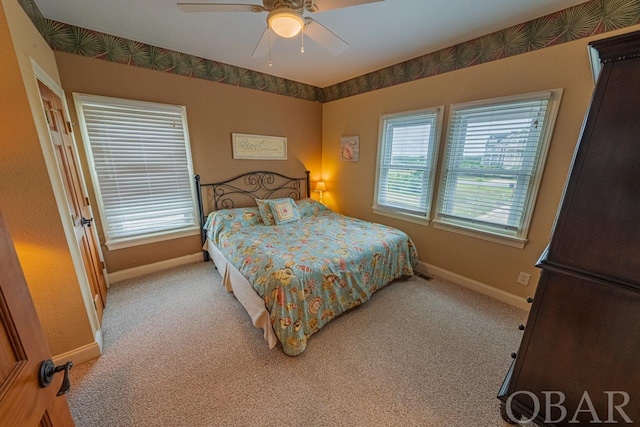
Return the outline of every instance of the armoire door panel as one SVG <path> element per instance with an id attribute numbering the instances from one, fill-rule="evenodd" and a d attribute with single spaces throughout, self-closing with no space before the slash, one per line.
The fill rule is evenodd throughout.
<path id="1" fill-rule="evenodd" d="M 640 186 L 640 160 L 630 161 L 630 159 L 640 159 L 640 101 L 640 78 L 630 79 L 626 76 L 640 76 L 640 60 L 623 60 L 610 64 L 603 73 L 594 99 L 601 96 L 601 102 L 597 109 L 597 115 L 589 116 L 576 158 L 574 170 L 569 181 L 563 204 L 549 249 L 548 258 L 551 262 L 620 281 L 640 285 L 640 257 L 637 252 L 640 242 L 640 195 L 631 198 L 630 194 L 638 194 Z"/>

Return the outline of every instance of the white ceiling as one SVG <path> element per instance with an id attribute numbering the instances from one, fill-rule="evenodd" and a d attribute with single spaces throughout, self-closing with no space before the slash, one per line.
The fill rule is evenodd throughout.
<path id="1" fill-rule="evenodd" d="M 46 18 L 194 55 L 320 87 L 324 87 L 514 25 L 581 3 L 586 0 L 391 0 L 339 9 L 313 14 L 313 18 L 344 39 L 351 46 L 340 55 L 334 56 L 311 40 L 305 38 L 305 53 L 300 53 L 300 38 L 276 39 L 272 51 L 273 66 L 269 67 L 267 57 L 255 58 L 251 55 L 266 26 L 266 13 L 229 12 L 219 13 L 183 13 L 176 5 L 176 0 L 34 0 Z M 224 0 L 217 2 L 261 4 L 260 0 Z M 322 0 L 316 0 L 316 4 L 321 8 Z M 189 0 L 203 2 L 208 0 Z"/>

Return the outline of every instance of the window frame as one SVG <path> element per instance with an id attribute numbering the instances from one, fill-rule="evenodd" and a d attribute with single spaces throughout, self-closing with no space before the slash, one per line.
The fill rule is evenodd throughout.
<path id="1" fill-rule="evenodd" d="M 445 152 L 442 160 L 435 215 L 433 222 L 435 228 L 441 229 L 522 249 L 526 244 L 531 223 L 554 129 L 563 92 L 562 88 L 556 89 L 462 103 L 451 104 L 448 119 L 447 134 L 445 140 Z M 474 223 L 469 221 L 443 217 L 442 211 L 446 184 L 447 154 L 451 144 L 453 122 L 456 111 L 476 107 L 485 107 L 513 102 L 542 99 L 549 97 L 545 118 L 544 128 L 540 135 L 535 162 L 521 217 L 521 228 L 515 232 L 501 231 L 499 227 Z"/>
<path id="2" fill-rule="evenodd" d="M 135 100 L 79 93 L 73 93 L 73 96 L 85 151 L 99 212 L 105 243 L 109 250 L 114 250 L 180 238 L 200 234 L 200 222 L 196 194 L 193 163 L 190 144 L 188 122 L 185 106 Z M 194 215 L 194 224 L 187 226 L 160 231 L 148 232 L 130 236 L 110 238 L 108 230 L 106 211 L 99 182 L 99 176 L 95 167 L 95 161 L 83 109 L 84 103 L 95 103 L 105 105 L 147 110 L 175 113 L 179 115 L 182 121 L 186 160 L 189 178 L 189 187 L 191 198 L 191 205 Z"/>
<path id="3" fill-rule="evenodd" d="M 439 150 L 445 107 L 443 105 L 433 107 L 414 110 L 396 113 L 385 114 L 379 115 L 379 125 L 376 169 L 374 189 L 374 203 L 372 207 L 374 213 L 423 225 L 428 225 L 431 220 L 431 212 L 433 208 L 434 192 L 436 185 L 436 174 L 438 163 Z M 432 158 L 430 159 L 429 174 L 429 179 L 430 185 L 427 192 L 426 209 L 426 215 L 424 216 L 413 213 L 401 208 L 397 208 L 379 203 L 379 186 L 381 182 L 382 164 L 382 157 L 385 150 L 386 139 L 385 136 L 386 121 L 393 118 L 415 116 L 423 114 L 435 114 L 435 128 L 432 139 Z"/>

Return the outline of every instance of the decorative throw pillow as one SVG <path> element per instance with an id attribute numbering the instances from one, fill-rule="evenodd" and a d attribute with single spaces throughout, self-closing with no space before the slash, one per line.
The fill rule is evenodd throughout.
<path id="1" fill-rule="evenodd" d="M 300 213 L 301 218 L 309 216 L 318 216 L 322 210 L 329 210 L 325 205 L 320 203 L 317 201 L 310 198 L 306 198 L 302 199 L 296 201 L 296 204 Z"/>
<path id="2" fill-rule="evenodd" d="M 300 219 L 300 213 L 293 199 L 289 198 L 285 198 L 283 199 L 277 199 L 269 201 L 269 205 L 271 209 L 272 214 L 276 224 L 284 224 L 297 221 Z"/>
<path id="3" fill-rule="evenodd" d="M 262 220 L 263 224 L 268 226 L 275 225 L 275 220 L 269 205 L 268 200 L 256 199 L 256 202 L 261 220 Z"/>

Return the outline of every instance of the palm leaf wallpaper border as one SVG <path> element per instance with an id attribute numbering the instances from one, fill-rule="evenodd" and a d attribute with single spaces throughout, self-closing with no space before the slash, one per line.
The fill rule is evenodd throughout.
<path id="1" fill-rule="evenodd" d="M 45 18 L 33 0 L 17 0 L 52 49 L 64 52 L 175 74 L 318 102 L 328 102 L 481 64 L 529 52 L 634 25 L 640 23 L 640 0 L 591 0 L 563 10 L 474 39 L 323 88 L 317 87 L 255 71 L 94 31 Z"/>

